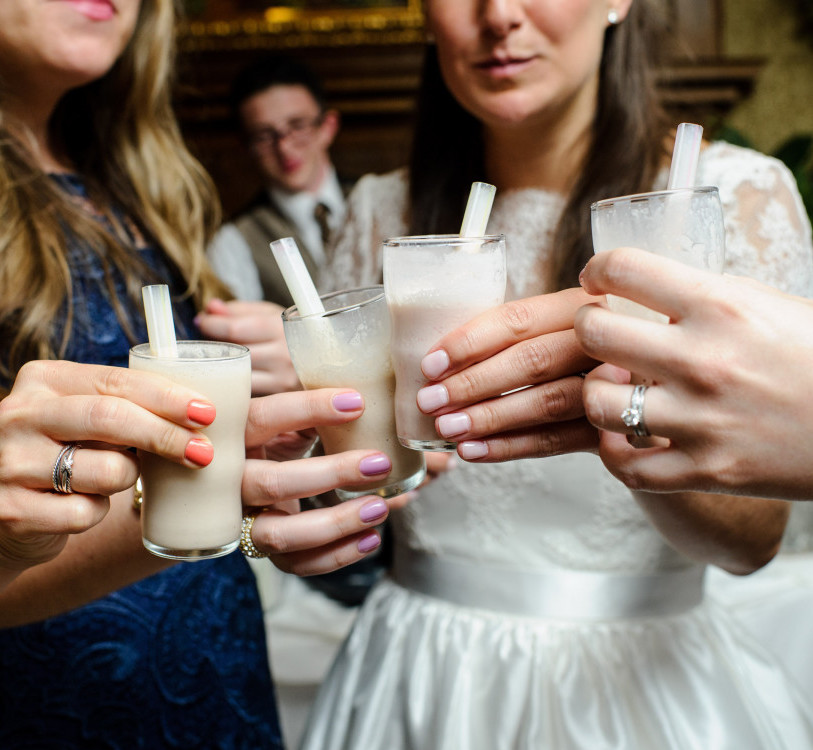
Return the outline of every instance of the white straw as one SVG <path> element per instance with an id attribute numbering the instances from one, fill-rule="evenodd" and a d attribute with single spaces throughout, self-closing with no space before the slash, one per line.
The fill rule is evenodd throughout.
<path id="1" fill-rule="evenodd" d="M 154 356 L 161 358 L 173 358 L 178 356 L 173 316 L 168 286 L 164 284 L 143 286 L 142 291 L 150 348 Z"/>
<path id="2" fill-rule="evenodd" d="M 291 236 L 270 242 L 271 250 L 301 316 L 306 316 L 326 313 L 325 309 L 311 278 L 295 240 Z"/>
<path id="3" fill-rule="evenodd" d="M 480 237 L 485 235 L 488 222 L 494 199 L 496 190 L 495 186 L 481 182 L 474 182 L 471 188 L 460 232 L 461 237 Z"/>
<path id="4" fill-rule="evenodd" d="M 688 123 L 681 123 L 678 127 L 674 147 L 667 187 L 670 190 L 675 189 L 690 188 L 695 186 L 697 168 L 702 141 L 703 129 L 700 125 Z"/>

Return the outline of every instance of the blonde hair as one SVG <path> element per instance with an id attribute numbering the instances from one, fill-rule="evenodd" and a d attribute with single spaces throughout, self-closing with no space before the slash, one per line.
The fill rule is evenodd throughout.
<path id="1" fill-rule="evenodd" d="M 204 250 L 220 220 L 220 207 L 213 181 L 185 146 L 170 102 L 174 62 L 176 11 L 172 0 L 143 0 L 134 35 L 120 58 L 104 77 L 65 94 L 51 118 L 51 129 L 86 184 L 92 204 L 111 219 L 112 230 L 106 229 L 37 166 L 22 130 L 9 119 L 0 103 L 0 339 L 4 350 L 0 356 L 0 381 L 11 382 L 22 364 L 31 359 L 63 357 L 71 331 L 71 271 L 68 260 L 66 235 L 97 252 L 104 269 L 118 268 L 126 281 L 128 295 L 137 301 L 148 270 L 133 249 L 133 241 L 126 229 L 112 219 L 111 206 L 117 206 L 140 233 L 163 250 L 187 283 L 185 293 L 200 307 L 213 296 L 229 296 L 208 265 Z M 124 330 L 132 336 L 126 316 L 116 300 L 108 272 L 108 290 Z M 54 340 L 54 320 L 67 309 L 60 342 Z"/>

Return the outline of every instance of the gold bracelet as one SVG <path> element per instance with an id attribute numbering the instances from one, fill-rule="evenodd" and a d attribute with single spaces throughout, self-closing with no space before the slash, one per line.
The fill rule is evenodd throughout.
<path id="1" fill-rule="evenodd" d="M 261 551 L 254 545 L 251 534 L 253 524 L 257 514 L 253 513 L 244 516 L 242 522 L 242 527 L 239 548 L 246 557 L 254 559 L 260 559 L 269 557 L 269 553 L 265 553 Z"/>

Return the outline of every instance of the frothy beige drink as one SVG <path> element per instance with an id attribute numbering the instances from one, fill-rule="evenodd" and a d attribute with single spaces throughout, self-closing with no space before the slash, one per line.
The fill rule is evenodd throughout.
<path id="1" fill-rule="evenodd" d="M 610 198 L 591 204 L 591 222 L 594 252 L 601 252 L 624 246 L 635 247 L 682 262 L 688 265 L 718 273 L 722 271 L 725 252 L 725 230 L 721 201 L 716 187 L 697 187 Z M 611 309 L 629 315 L 662 323 L 669 323 L 668 317 L 637 303 L 612 295 L 607 295 L 607 302 Z"/>
<path id="2" fill-rule="evenodd" d="M 430 349 L 446 334 L 480 314 L 504 301 L 506 281 L 504 236 L 464 238 L 458 236 L 395 237 L 384 242 L 384 280 L 392 327 L 392 357 L 396 380 L 395 412 L 399 440 L 404 446 L 421 450 L 454 450 L 457 444 L 440 438 L 435 428 L 435 419 L 422 414 L 417 405 L 417 391 L 427 383 L 420 369 L 420 362 Z"/>
<path id="3" fill-rule="evenodd" d="M 152 454 L 141 452 L 143 500 L 141 517 L 144 546 L 156 555 L 177 559 L 204 559 L 229 553 L 239 545 L 242 519 L 241 485 L 245 461 L 245 430 L 251 395 L 251 367 L 248 349 L 238 345 L 218 342 L 178 341 L 178 358 L 158 358 L 152 355 L 148 343 L 137 346 L 130 351 L 130 368 L 155 372 L 197 391 L 213 403 L 216 409 L 216 420 L 202 431 L 214 445 L 214 458 L 208 466 L 197 469 L 187 468 Z"/>
<path id="4" fill-rule="evenodd" d="M 392 470 L 380 486 L 352 485 L 335 490 L 342 500 L 366 494 L 376 494 L 387 498 L 418 486 L 425 476 L 425 464 L 422 454 L 403 448 L 396 435 L 393 400 L 395 384 L 390 355 L 390 328 L 382 286 L 375 286 L 322 296 L 326 312 L 324 316 L 299 317 L 296 307 L 287 309 L 283 316 L 286 339 L 297 375 L 305 388 L 338 387 L 353 388 L 362 395 L 365 405 L 364 412 L 357 420 L 338 426 L 320 426 L 317 430 L 327 454 L 359 449 L 376 449 L 386 454 L 392 462 Z"/>

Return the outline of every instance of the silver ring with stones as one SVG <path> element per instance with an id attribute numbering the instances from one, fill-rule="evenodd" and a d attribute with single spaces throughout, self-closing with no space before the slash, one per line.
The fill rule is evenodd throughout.
<path id="1" fill-rule="evenodd" d="M 52 485 L 55 492 L 62 494 L 71 494 L 73 491 L 71 487 L 72 473 L 74 457 L 75 451 L 82 446 L 75 443 L 70 443 L 62 447 L 55 462 L 52 472 Z"/>
<path id="2" fill-rule="evenodd" d="M 644 421 L 644 413 L 643 415 L 645 394 L 648 386 L 639 384 L 635 386 L 631 395 L 629 407 L 624 410 L 621 414 L 621 419 L 626 426 L 632 428 L 636 436 L 641 437 L 645 437 L 650 435 Z"/>

